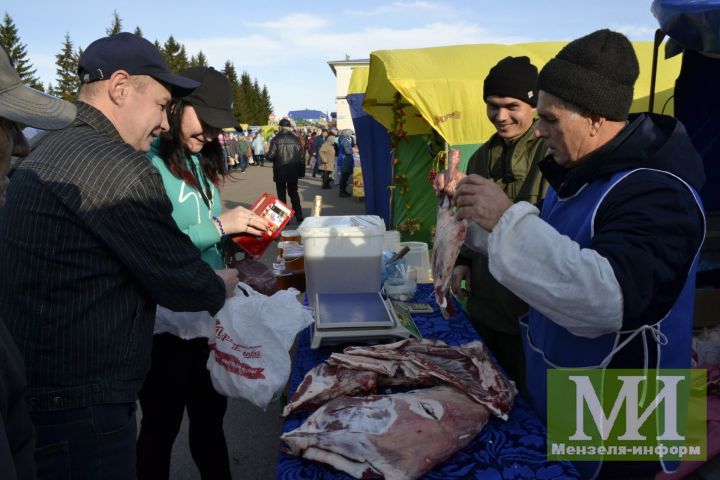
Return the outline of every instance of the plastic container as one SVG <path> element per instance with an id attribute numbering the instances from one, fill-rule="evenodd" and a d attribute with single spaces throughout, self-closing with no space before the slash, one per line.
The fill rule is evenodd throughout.
<path id="1" fill-rule="evenodd" d="M 407 246 L 411 249 L 404 257 L 408 266 L 415 266 L 417 273 L 417 283 L 432 283 L 432 276 L 430 264 L 428 247 L 427 243 L 421 242 L 408 241 L 408 242 L 400 242 L 401 249 L 403 246 Z"/>
<path id="2" fill-rule="evenodd" d="M 304 246 L 306 283 L 306 290 L 309 301 L 314 306 L 316 293 L 351 293 L 376 292 L 380 290 L 381 284 L 380 278 L 382 249 L 385 230 L 384 222 L 379 216 L 359 215 L 357 216 L 329 216 L 307 217 L 298 229 Z"/>
<path id="3" fill-rule="evenodd" d="M 383 245 L 382 250 L 385 251 L 398 252 L 400 249 L 400 242 L 401 240 L 399 231 L 395 230 L 389 230 L 384 233 Z"/>

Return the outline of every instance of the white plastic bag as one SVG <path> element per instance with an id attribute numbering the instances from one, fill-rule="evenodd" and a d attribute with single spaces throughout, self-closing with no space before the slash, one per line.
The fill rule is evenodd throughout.
<path id="1" fill-rule="evenodd" d="M 214 338 L 214 319 L 207 311 L 197 312 L 175 312 L 159 305 L 156 310 L 156 316 L 154 328 L 154 334 L 169 333 L 186 340 L 202 337 L 207 338 Z"/>
<path id="2" fill-rule="evenodd" d="M 215 317 L 215 336 L 210 341 L 211 353 L 207 365 L 214 388 L 223 395 L 234 398 L 243 398 L 263 409 L 284 390 L 290 374 L 290 357 L 288 352 L 297 333 L 312 322 L 312 315 L 296 299 L 297 292 L 293 290 L 281 290 L 270 297 L 260 294 L 245 284 L 238 284 L 248 295 L 239 292 L 227 301 Z"/>

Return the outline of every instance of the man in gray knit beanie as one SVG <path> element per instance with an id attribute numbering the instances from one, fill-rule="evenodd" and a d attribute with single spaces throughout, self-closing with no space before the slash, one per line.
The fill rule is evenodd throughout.
<path id="1" fill-rule="evenodd" d="M 538 121 L 534 134 L 545 141 L 548 153 L 539 168 L 550 186 L 540 210 L 528 202 L 513 202 L 495 182 L 473 174 L 459 181 L 454 198 L 457 219 L 470 219 L 465 246 L 488 256 L 488 270 L 498 282 L 529 305 L 528 315 L 521 323 L 521 337 L 524 347 L 528 400 L 537 414 L 549 424 L 575 431 L 575 416 L 571 413 L 582 396 L 573 388 L 558 390 L 548 386 L 548 377 L 553 370 L 578 368 L 603 377 L 603 386 L 622 381 L 618 369 L 634 369 L 649 379 L 670 369 L 690 369 L 695 280 L 699 255 L 706 227 L 699 192 L 704 182 L 703 163 L 681 123 L 676 118 L 650 113 L 629 114 L 639 67 L 632 45 L 625 36 L 608 30 L 599 30 L 569 43 L 543 67 L 538 76 Z M 654 478 L 658 471 L 671 472 L 678 468 L 680 457 L 656 454 L 664 441 L 659 432 L 646 435 L 650 453 L 639 456 L 612 431 L 608 436 L 587 444 L 609 452 L 613 445 L 627 445 L 628 454 L 610 459 L 600 453 L 583 457 L 582 461 L 567 456 L 583 479 Z M 677 433 L 691 439 L 689 424 L 704 424 L 700 409 L 690 409 L 688 400 L 679 398 L 671 412 L 688 418 Z M 599 386 L 595 394 L 611 405 L 621 397 L 611 387 Z M 642 409 L 659 398 L 650 392 Z M 649 417 L 648 425 L 661 419 Z"/>

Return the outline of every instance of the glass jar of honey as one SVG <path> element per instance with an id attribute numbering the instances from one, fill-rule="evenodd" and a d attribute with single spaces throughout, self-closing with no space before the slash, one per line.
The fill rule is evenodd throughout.
<path id="1" fill-rule="evenodd" d="M 280 241 L 293 241 L 299 243 L 301 243 L 301 238 L 298 231 L 296 230 L 287 230 L 287 229 L 282 231 L 280 237 Z"/>

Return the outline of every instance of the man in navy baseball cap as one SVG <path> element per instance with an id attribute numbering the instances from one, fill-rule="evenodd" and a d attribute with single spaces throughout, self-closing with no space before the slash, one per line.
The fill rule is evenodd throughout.
<path id="1" fill-rule="evenodd" d="M 224 304 L 227 291 L 237 283 L 237 271 L 212 269 L 172 217 L 173 208 L 159 173 L 142 152 L 147 152 L 154 137 L 169 129 L 166 108 L 171 99 L 170 87 L 182 88 L 187 94 L 200 83 L 171 73 L 156 46 L 139 37 L 123 33 L 97 40 L 88 46 L 79 60 L 80 85 L 74 121 L 64 129 L 46 134 L 14 172 L 0 216 L 0 315 L 25 361 L 29 410 L 35 431 L 35 460 L 39 479 L 77 478 L 136 479 L 136 400 L 151 361 L 155 304 L 177 311 L 209 311 L 214 315 Z M 25 300 L 27 291 L 54 292 L 29 304 Z M 52 333 L 42 341 L 37 340 L 45 331 Z"/>
<path id="2" fill-rule="evenodd" d="M 162 55 L 154 44 L 143 38 L 127 32 L 123 32 L 96 40 L 85 49 L 78 62 L 78 73 L 81 83 L 77 100 L 90 105 L 104 114 L 111 122 L 123 140 L 137 150 L 144 152 L 149 150 L 152 139 L 168 128 L 165 106 L 172 96 L 178 97 L 185 96 L 199 85 L 197 81 L 171 73 Z"/>
<path id="3" fill-rule="evenodd" d="M 196 81 L 180 76 L 171 73 L 162 55 L 154 44 L 139 36 L 126 32 L 122 32 L 117 34 L 101 38 L 91 43 L 82 54 L 78 62 L 78 74 L 82 84 L 109 79 L 113 73 L 119 70 L 125 71 L 131 75 L 148 75 L 163 83 L 187 91 L 178 92 L 177 88 L 172 91 L 177 96 L 185 96 L 177 93 L 187 93 L 201 85 Z"/>

